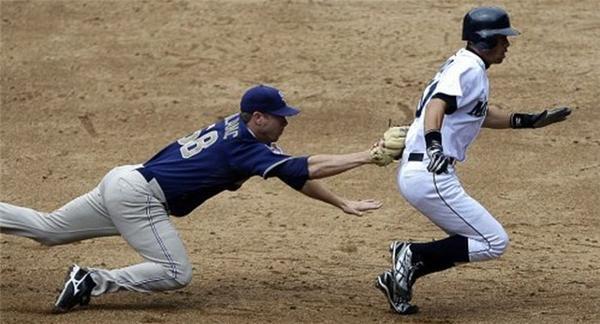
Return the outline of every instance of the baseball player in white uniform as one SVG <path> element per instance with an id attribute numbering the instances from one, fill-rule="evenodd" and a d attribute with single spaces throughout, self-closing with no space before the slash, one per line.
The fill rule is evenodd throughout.
<path id="1" fill-rule="evenodd" d="M 564 107 L 533 114 L 509 113 L 488 106 L 489 84 L 486 70 L 493 64 L 500 64 L 503 60 L 509 44 L 507 36 L 515 36 L 520 33 L 511 27 L 508 14 L 503 9 L 495 7 L 480 7 L 467 12 L 463 22 L 463 40 L 467 40 L 467 46 L 456 53 L 445 62 L 425 89 L 416 110 L 416 117 L 408 132 L 401 165 L 396 176 L 400 193 L 410 204 L 448 234 L 447 238 L 426 243 L 392 242 L 390 246 L 392 268 L 377 277 L 376 285 L 384 294 L 393 310 L 403 315 L 418 312 L 418 307 L 410 303 L 412 296 L 412 286 L 417 279 L 428 274 L 450 268 L 459 263 L 488 260 L 500 257 L 507 249 L 509 238 L 501 224 L 481 204 L 466 193 L 455 172 L 456 163 L 465 161 L 467 149 L 477 136 L 481 128 L 537 128 L 566 119 L 571 109 Z"/>

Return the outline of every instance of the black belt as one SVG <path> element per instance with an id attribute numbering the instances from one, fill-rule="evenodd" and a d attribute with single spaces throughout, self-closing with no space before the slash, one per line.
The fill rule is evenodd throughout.
<path id="1" fill-rule="evenodd" d="M 423 161 L 425 154 L 423 153 L 410 153 L 408 157 L 408 161 Z M 454 164 L 455 160 L 454 158 L 449 158 L 449 162 L 450 164 Z"/>
<path id="2" fill-rule="evenodd" d="M 423 161 L 424 154 L 422 153 L 410 153 L 408 157 L 408 161 Z"/>
<path id="3" fill-rule="evenodd" d="M 141 167 L 136 169 L 136 171 L 137 171 L 144 177 L 147 182 L 151 182 L 150 181 L 155 178 L 154 177 L 153 173 L 149 170 L 144 168 L 145 167 Z"/>

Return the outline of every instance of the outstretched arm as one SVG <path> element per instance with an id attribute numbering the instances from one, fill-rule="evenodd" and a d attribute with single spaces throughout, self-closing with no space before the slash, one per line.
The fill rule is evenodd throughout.
<path id="1" fill-rule="evenodd" d="M 499 109 L 500 108 L 488 106 L 488 111 L 486 117 L 482 126 L 486 128 L 499 129 L 504 129 L 512 127 L 510 121 L 511 119 L 511 113 L 506 112 Z"/>
<path id="2" fill-rule="evenodd" d="M 379 166 L 385 166 L 400 158 L 402 154 L 405 144 L 405 138 L 409 128 L 408 126 L 395 126 L 390 128 L 383 134 L 383 138 L 374 143 L 369 150 L 354 153 L 344 154 L 323 154 L 310 156 L 308 159 L 308 179 L 318 179 L 333 176 L 360 166 L 366 164 L 375 164 Z"/>
<path id="3" fill-rule="evenodd" d="M 545 110 L 539 113 L 508 113 L 494 107 L 489 107 L 487 115 L 484 121 L 483 127 L 496 129 L 509 128 L 540 128 L 561 121 L 566 120 L 567 116 L 571 114 L 571 109 L 567 107 L 562 107 L 549 110 Z"/>
<path id="4" fill-rule="evenodd" d="M 326 188 L 319 182 L 315 180 L 308 180 L 301 189 L 301 192 L 309 197 L 325 202 L 341 209 L 346 213 L 354 215 L 361 216 L 365 210 L 366 211 L 380 208 L 383 204 L 379 201 L 371 199 L 354 201 L 355 200 L 349 200 L 338 196 Z"/>
<path id="5" fill-rule="evenodd" d="M 374 163 L 368 151 L 354 153 L 337 155 L 330 155 L 322 154 L 310 156 L 308 160 L 309 179 L 318 179 L 333 176 L 360 166 L 366 164 Z"/>

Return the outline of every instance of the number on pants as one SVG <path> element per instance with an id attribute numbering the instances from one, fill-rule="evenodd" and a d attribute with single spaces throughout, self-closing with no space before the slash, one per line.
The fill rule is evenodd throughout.
<path id="1" fill-rule="evenodd" d="M 204 149 L 207 148 L 213 144 L 218 140 L 218 132 L 215 130 L 208 132 L 201 136 L 199 136 L 203 130 L 199 130 L 190 135 L 178 140 L 178 142 L 181 146 L 180 151 L 183 158 L 187 159 L 199 153 Z"/>

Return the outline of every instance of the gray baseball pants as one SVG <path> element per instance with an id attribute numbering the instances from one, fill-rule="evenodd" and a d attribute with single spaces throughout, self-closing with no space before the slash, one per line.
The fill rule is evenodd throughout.
<path id="1" fill-rule="evenodd" d="M 141 165 L 129 165 L 114 168 L 107 174 L 96 188 L 50 213 L 45 213 L 0 202 L 0 232 L 30 238 L 46 245 L 59 245 L 96 237 L 120 235 L 144 258 L 145 262 L 123 268 L 110 270 L 94 268 L 88 268 L 96 285 L 92 292 L 93 297 L 108 292 L 113 292 L 123 289 L 141 292 L 161 291 L 181 288 L 191 281 L 192 267 L 188 259 L 185 247 L 170 219 L 164 204 L 164 195 L 155 180 L 148 182 L 135 169 Z"/>

